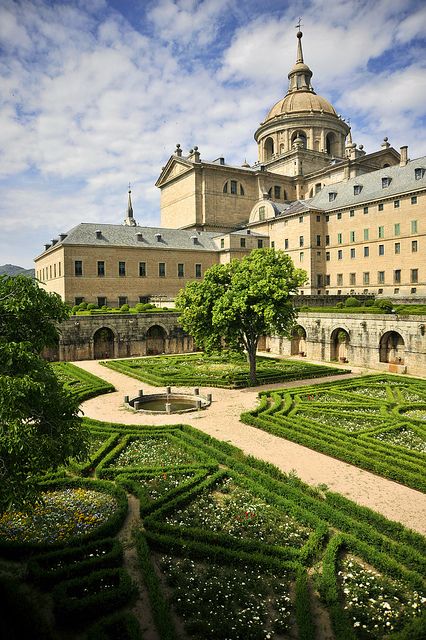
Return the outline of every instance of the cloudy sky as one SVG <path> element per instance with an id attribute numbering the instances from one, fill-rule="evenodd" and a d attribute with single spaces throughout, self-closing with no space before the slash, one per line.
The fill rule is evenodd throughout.
<path id="1" fill-rule="evenodd" d="M 385 135 L 396 149 L 407 143 L 411 159 L 426 154 L 426 58 L 425 54 L 426 4 L 419 0 L 141 0 L 0 0 L 0 262 L 33 267 L 33 258 L 43 250 L 43 244 L 82 221 L 120 223 L 125 216 L 127 185 L 131 183 L 135 217 L 141 225 L 159 225 L 159 191 L 153 184 L 179 141 L 185 153 L 196 144 L 207 161 L 223 155 L 229 163 L 255 162 L 258 155 L 252 134 L 271 106 L 286 93 L 288 72 L 296 57 L 296 23 L 302 15 L 304 58 L 313 71 L 313 88 L 333 103 L 339 114 L 351 120 L 354 141 L 374 152 Z"/>

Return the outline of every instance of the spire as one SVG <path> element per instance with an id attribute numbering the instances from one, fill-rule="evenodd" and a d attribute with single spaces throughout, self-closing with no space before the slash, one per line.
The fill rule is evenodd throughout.
<path id="1" fill-rule="evenodd" d="M 308 66 L 304 62 L 302 46 L 302 38 L 303 34 L 300 30 L 300 18 L 297 26 L 299 29 L 296 35 L 298 40 L 297 49 L 297 54 L 296 63 L 288 74 L 289 82 L 289 86 L 288 93 L 291 93 L 295 91 L 309 91 L 314 93 L 313 89 L 311 85 L 312 72 Z"/>
<path id="2" fill-rule="evenodd" d="M 136 226 L 136 222 L 133 216 L 133 210 L 131 198 L 131 187 L 129 182 L 128 193 L 128 197 L 127 216 L 125 220 L 124 219 L 124 224 L 128 226 Z"/>

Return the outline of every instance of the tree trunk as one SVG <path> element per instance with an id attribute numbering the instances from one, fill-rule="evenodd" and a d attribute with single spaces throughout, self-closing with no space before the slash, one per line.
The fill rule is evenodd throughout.
<path id="1" fill-rule="evenodd" d="M 255 344 L 250 344 L 247 351 L 247 357 L 249 365 L 249 374 L 250 386 L 255 386 L 257 381 L 256 374 L 256 360 L 257 342 L 253 343 Z"/>

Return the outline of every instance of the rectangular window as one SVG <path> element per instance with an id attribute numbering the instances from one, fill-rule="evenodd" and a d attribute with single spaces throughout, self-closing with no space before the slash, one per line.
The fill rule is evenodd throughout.
<path id="1" fill-rule="evenodd" d="M 413 283 L 418 283 L 418 269 L 411 269 L 410 274 L 410 282 Z"/>
<path id="2" fill-rule="evenodd" d="M 244 238 L 240 238 L 240 246 L 241 248 L 245 248 L 246 246 L 246 239 Z"/>
<path id="3" fill-rule="evenodd" d="M 356 252 L 355 248 L 351 248 L 350 253 L 351 260 L 352 258 L 353 260 L 356 256 Z"/>
<path id="4" fill-rule="evenodd" d="M 396 254 L 400 254 L 400 248 L 401 246 L 399 242 L 398 242 L 394 244 L 394 253 Z"/>
<path id="5" fill-rule="evenodd" d="M 326 275 L 325 278 L 325 286 L 330 286 L 330 275 Z"/>
<path id="6" fill-rule="evenodd" d="M 394 208 L 399 208 L 400 205 L 400 201 L 399 200 L 395 200 L 394 203 Z"/>
<path id="7" fill-rule="evenodd" d="M 82 276 L 83 274 L 83 268 L 82 264 L 83 264 L 81 260 L 76 260 L 74 263 L 74 270 L 75 276 Z"/>
<path id="8" fill-rule="evenodd" d="M 303 251 L 299 253 L 299 261 L 302 262 L 303 262 L 304 258 L 304 253 Z"/>
<path id="9" fill-rule="evenodd" d="M 237 181 L 233 180 L 230 181 L 231 190 L 231 194 L 237 194 Z"/>
<path id="10" fill-rule="evenodd" d="M 59 262 L 58 265 L 58 269 L 59 273 L 58 274 L 60 278 L 61 276 L 61 262 Z"/>
<path id="11" fill-rule="evenodd" d="M 263 248 L 263 239 L 258 239 L 257 243 L 257 247 L 259 248 Z"/>
<path id="12" fill-rule="evenodd" d="M 104 277 L 105 275 L 105 262 L 103 261 L 98 261 L 97 264 L 97 273 L 98 277 Z"/>
<path id="13" fill-rule="evenodd" d="M 325 243 L 327 247 L 330 243 L 330 237 L 331 236 L 327 235 L 325 237 Z"/>
<path id="14" fill-rule="evenodd" d="M 321 246 L 321 237 L 320 235 L 316 235 L 316 246 Z"/>
<path id="15" fill-rule="evenodd" d="M 222 249 L 224 248 L 224 238 L 221 238 L 220 244 Z"/>
<path id="16" fill-rule="evenodd" d="M 179 278 L 183 278 L 184 276 L 184 264 L 182 263 L 178 263 L 177 268 L 177 274 Z"/>
<path id="17" fill-rule="evenodd" d="M 343 286 L 343 274 L 339 273 L 341 274 L 337 274 L 337 286 Z"/>
<path id="18" fill-rule="evenodd" d="M 366 214 L 368 214 L 368 206 L 365 206 L 363 209 L 363 213 Z"/>
<path id="19" fill-rule="evenodd" d="M 200 263 L 196 263 L 195 266 L 195 277 L 197 278 L 201 278 L 202 276 L 202 267 Z"/>
<path id="20" fill-rule="evenodd" d="M 338 260 L 341 260 L 343 257 L 343 253 L 341 249 L 339 249 L 338 252 Z"/>
<path id="21" fill-rule="evenodd" d="M 127 304 L 127 300 L 128 300 L 126 296 L 120 296 L 118 299 L 118 307 L 122 307 L 122 306 Z"/>
<path id="22" fill-rule="evenodd" d="M 369 257 L 369 248 L 370 247 L 366 246 L 364 248 L 363 254 L 364 252 L 364 257 Z"/>
<path id="23" fill-rule="evenodd" d="M 337 196 L 337 193 L 335 192 L 329 192 L 329 202 L 331 202 L 335 200 Z"/>
<path id="24" fill-rule="evenodd" d="M 356 285 L 356 273 L 350 273 L 350 285 Z"/>
<path id="25" fill-rule="evenodd" d="M 370 273 L 368 272 L 364 272 L 363 275 L 363 284 L 365 285 L 369 285 L 370 283 Z"/>
<path id="26" fill-rule="evenodd" d="M 261 221 L 265 220 L 265 206 L 260 206 L 258 211 L 259 213 L 259 221 Z"/>
<path id="27" fill-rule="evenodd" d="M 359 195 L 361 193 L 362 189 L 362 185 L 354 185 L 353 189 L 354 193 L 354 195 Z"/>
<path id="28" fill-rule="evenodd" d="M 379 256 L 383 256 L 385 252 L 384 249 L 384 245 L 382 244 L 381 243 L 378 247 L 378 252 Z"/>
<path id="29" fill-rule="evenodd" d="M 351 209 L 349 213 L 350 215 L 350 217 L 354 217 L 355 215 L 355 210 L 353 209 Z"/>
<path id="30" fill-rule="evenodd" d="M 399 269 L 395 270 L 394 271 L 394 284 L 400 284 L 401 280 L 401 270 Z"/>
<path id="31" fill-rule="evenodd" d="M 325 217 L 326 222 L 329 222 L 329 218 L 330 218 L 329 214 L 326 214 L 326 219 Z"/>
<path id="32" fill-rule="evenodd" d="M 411 243 L 411 251 L 414 252 L 412 253 L 417 252 L 418 248 L 418 242 L 417 240 L 413 240 Z"/>
<path id="33" fill-rule="evenodd" d="M 326 255 L 326 261 L 330 261 L 330 253 L 328 250 L 325 255 Z"/>
<path id="34" fill-rule="evenodd" d="M 378 206 L 378 211 L 383 211 L 384 209 L 384 205 L 383 203 L 379 203 Z"/>
<path id="35" fill-rule="evenodd" d="M 107 306 L 107 298 L 102 296 L 103 297 L 97 297 L 97 306 L 100 308 L 104 306 Z"/>
<path id="36" fill-rule="evenodd" d="M 75 297 L 75 305 L 79 305 L 84 302 L 84 297 Z"/>
<path id="37" fill-rule="evenodd" d="M 400 223 L 395 223 L 394 226 L 394 235 L 399 236 L 400 234 Z"/>
<path id="38" fill-rule="evenodd" d="M 317 287 L 320 288 L 323 286 L 323 278 L 322 274 L 317 274 Z"/>
<path id="39" fill-rule="evenodd" d="M 339 212 L 337 214 L 337 218 L 339 221 L 342 217 L 342 214 L 343 213 Z"/>
<path id="40" fill-rule="evenodd" d="M 139 262 L 139 276 L 142 277 L 146 277 L 147 273 L 146 268 L 146 262 Z"/>
<path id="41" fill-rule="evenodd" d="M 304 216 L 302 215 L 300 216 L 299 217 L 299 223 L 303 223 L 304 219 Z"/>
<path id="42" fill-rule="evenodd" d="M 411 199 L 411 203 L 412 205 L 417 204 L 417 196 L 412 196 Z"/>
<path id="43" fill-rule="evenodd" d="M 369 239 L 369 230 L 368 228 L 364 228 L 363 232 L 364 236 L 364 241 L 368 241 Z"/>
<path id="44" fill-rule="evenodd" d="M 271 248 L 275 248 L 275 241 L 271 241 Z"/>
<path id="45" fill-rule="evenodd" d="M 158 265 L 158 271 L 159 277 L 165 277 L 166 275 L 166 265 L 164 262 L 160 262 Z"/>
<path id="46" fill-rule="evenodd" d="M 384 226 L 379 226 L 378 229 L 378 238 L 384 238 Z"/>
<path id="47" fill-rule="evenodd" d="M 383 271 L 378 271 L 377 278 L 378 285 L 379 284 L 384 284 L 385 282 L 385 272 Z"/>
<path id="48" fill-rule="evenodd" d="M 56 277 L 56 262 L 53 266 L 54 276 L 55 279 Z"/>
<path id="49" fill-rule="evenodd" d="M 304 246 L 304 236 L 299 236 L 299 246 L 302 247 Z"/>
<path id="50" fill-rule="evenodd" d="M 412 220 L 411 223 L 411 233 L 417 233 L 418 231 L 418 227 L 417 220 Z"/>
<path id="51" fill-rule="evenodd" d="M 388 177 L 382 177 L 382 188 L 385 188 L 389 186 L 390 182 L 390 178 Z"/>
<path id="52" fill-rule="evenodd" d="M 350 231 L 350 242 L 355 242 L 355 231 Z"/>
<path id="53" fill-rule="evenodd" d="M 52 279 L 52 265 L 49 265 L 49 278 Z"/>
<path id="54" fill-rule="evenodd" d="M 342 244 L 342 233 L 338 233 L 337 236 L 337 242 L 338 244 Z"/>
<path id="55" fill-rule="evenodd" d="M 119 266 L 118 270 L 119 272 L 119 276 L 123 277 L 124 276 L 126 275 L 126 263 L 123 261 L 119 261 Z"/>
<path id="56" fill-rule="evenodd" d="M 276 199 L 280 199 L 281 197 L 281 187 L 276 185 L 274 187 L 274 198 Z"/>
<path id="57" fill-rule="evenodd" d="M 289 241 L 287 237 L 284 241 L 284 248 L 287 250 L 289 247 Z"/>
<path id="58" fill-rule="evenodd" d="M 319 215 L 316 216 L 316 221 L 319 222 L 321 222 L 321 216 Z"/>

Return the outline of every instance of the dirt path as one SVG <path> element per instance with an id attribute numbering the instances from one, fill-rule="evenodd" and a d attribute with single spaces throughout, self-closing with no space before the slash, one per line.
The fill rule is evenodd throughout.
<path id="1" fill-rule="evenodd" d="M 153 387 L 102 366 L 96 361 L 79 361 L 74 364 L 113 384 L 117 392 L 92 398 L 81 405 L 86 416 L 103 421 L 120 422 L 126 424 L 153 424 L 162 425 L 184 422 L 218 439 L 227 441 L 240 448 L 246 453 L 274 464 L 286 473 L 293 471 L 305 482 L 312 485 L 325 484 L 332 490 L 340 493 L 361 505 L 366 506 L 422 534 L 426 535 L 426 496 L 419 492 L 302 446 L 241 423 L 239 417 L 241 413 L 256 406 L 258 392 L 263 387 L 240 390 L 229 390 L 203 387 L 202 393 L 212 393 L 213 401 L 209 409 L 200 413 L 196 412 L 174 417 L 136 414 L 125 409 L 122 404 L 124 395 L 136 395 L 139 388 L 143 388 L 145 393 L 158 392 L 158 387 Z M 348 374 L 348 376 L 332 376 L 325 379 L 306 380 L 268 386 L 263 388 L 287 388 L 351 377 L 358 374 Z"/>

